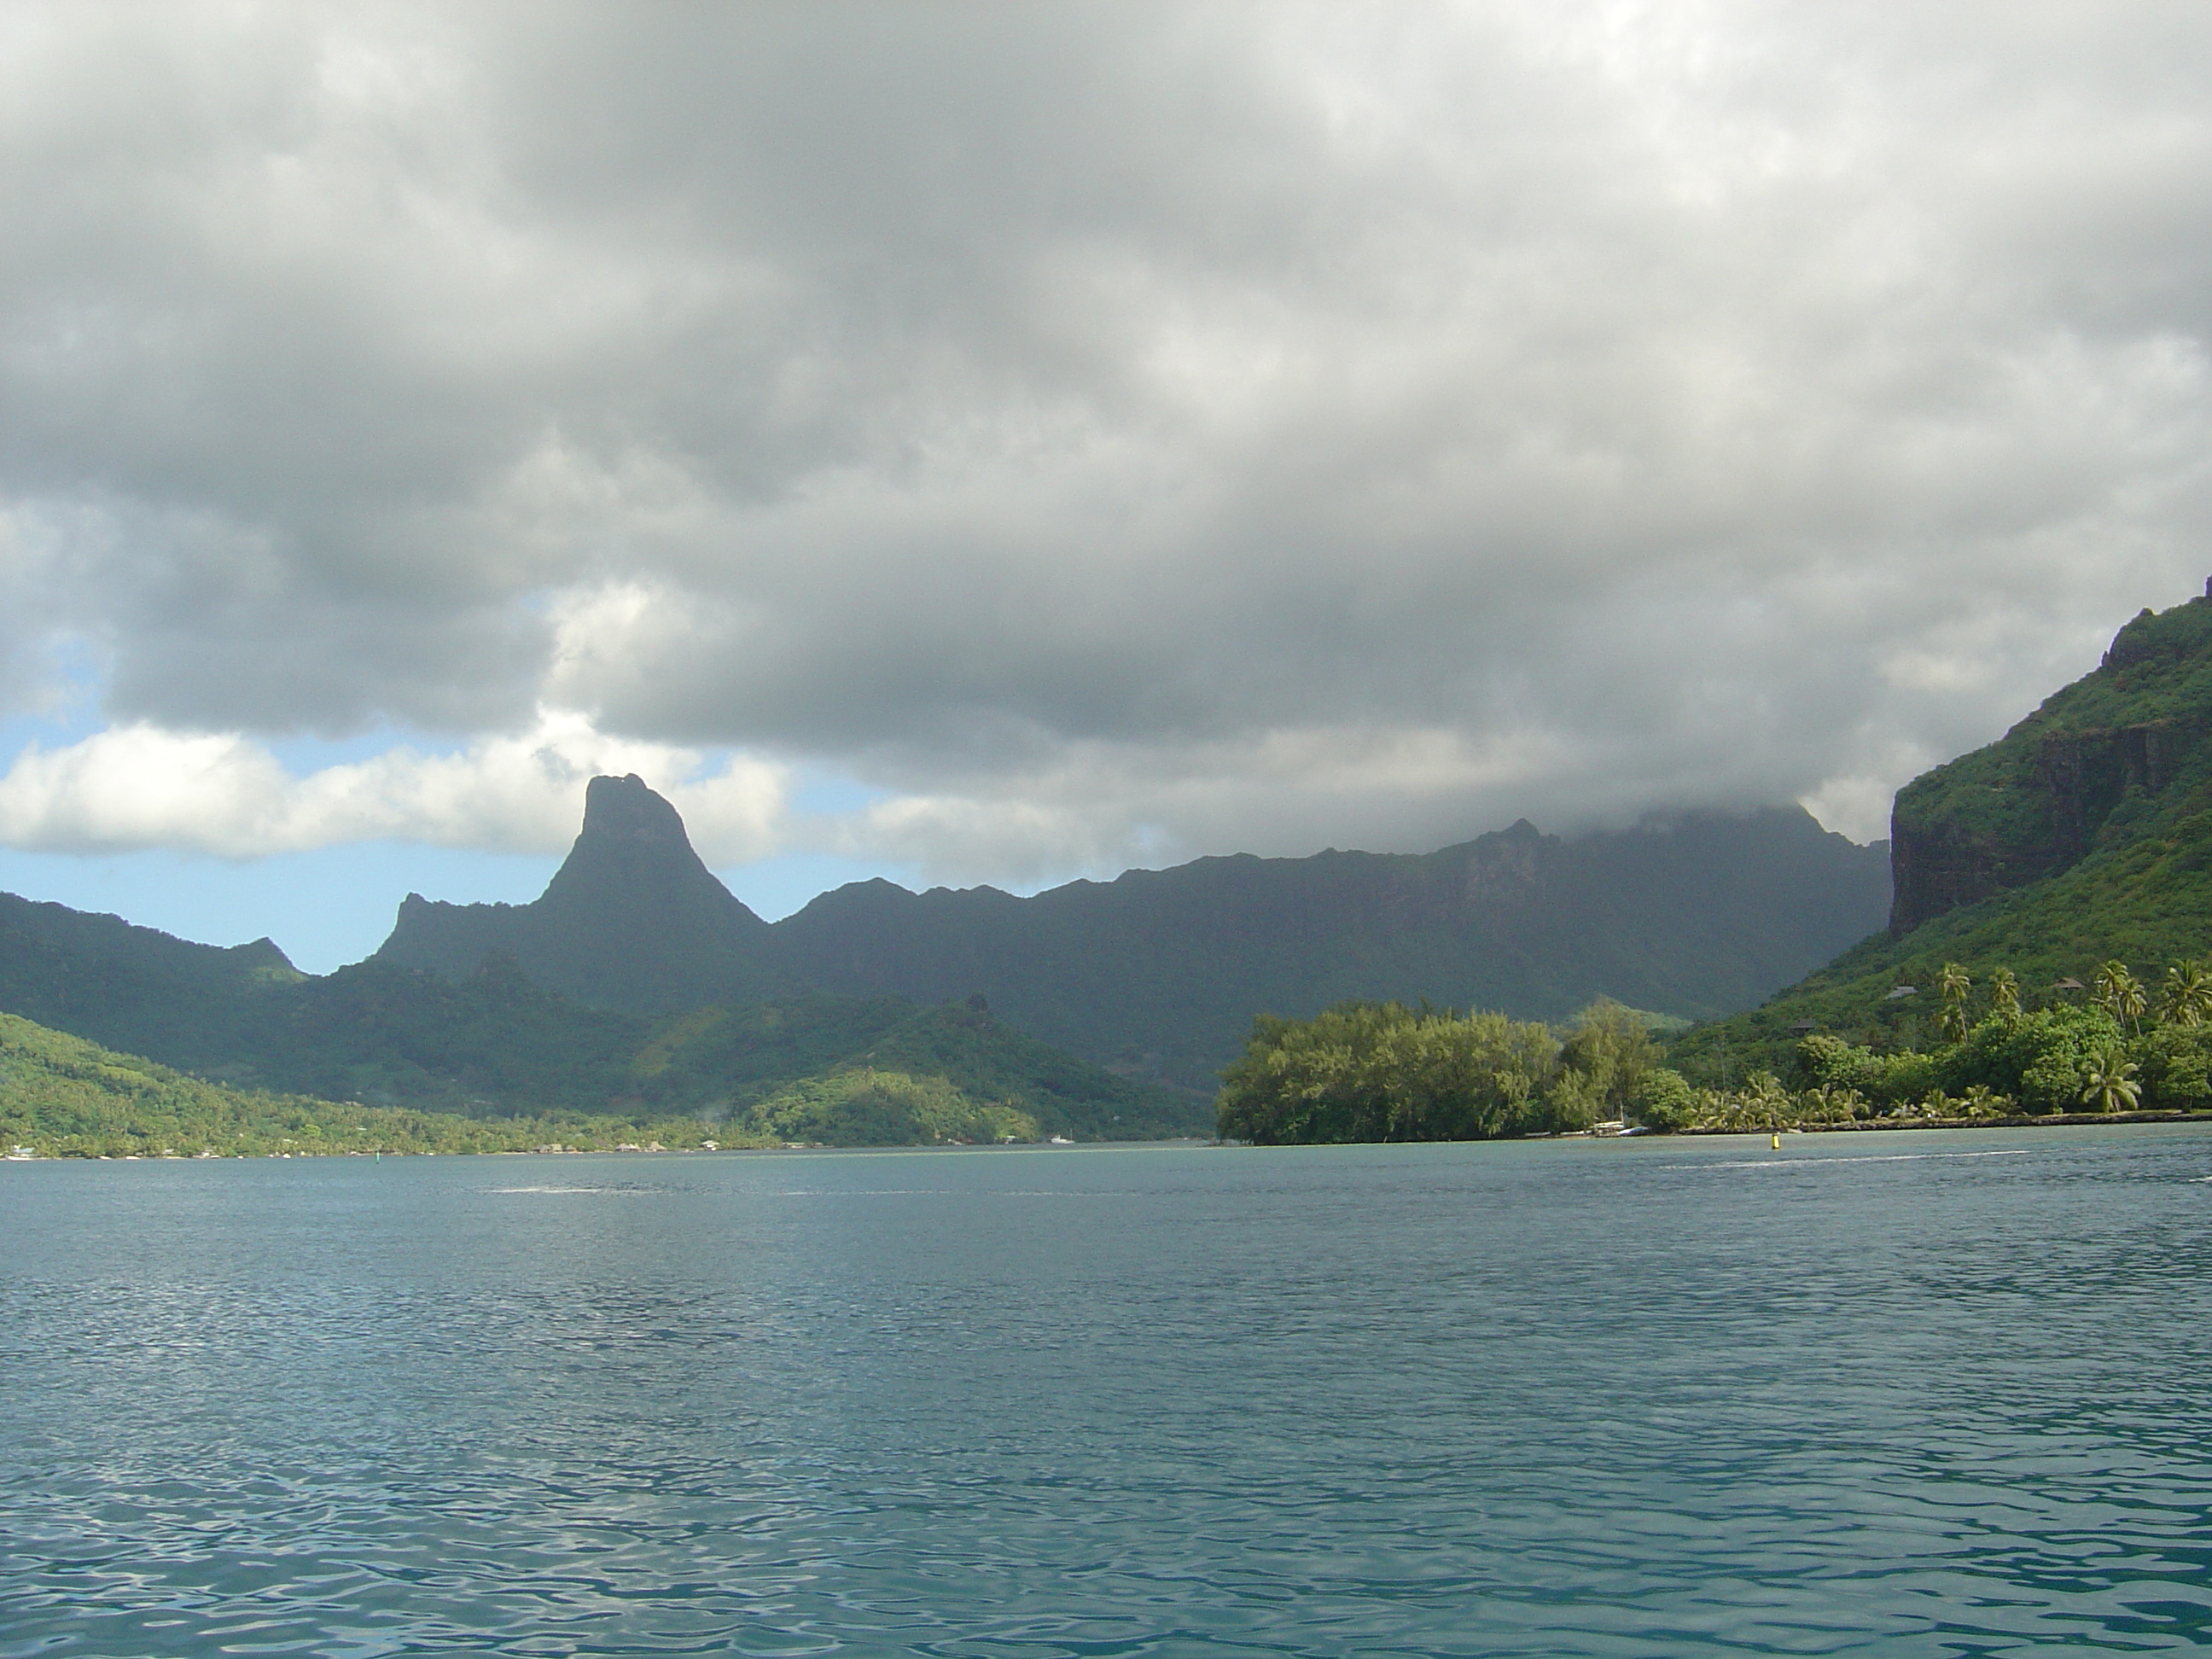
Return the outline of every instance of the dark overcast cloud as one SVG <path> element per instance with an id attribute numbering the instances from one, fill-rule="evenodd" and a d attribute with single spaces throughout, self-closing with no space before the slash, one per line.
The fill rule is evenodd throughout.
<path id="1" fill-rule="evenodd" d="M 1895 782 L 1997 730 L 2074 672 L 2136 605 L 2186 598 L 2206 572 L 2212 15 L 2200 5 L 1145 6 L 13 7 L 0 20 L 0 550 L 9 692 L 26 708 L 49 693 L 56 641 L 84 641 L 105 667 L 109 750 L 29 757 L 0 787 L 0 838 L 32 845 L 294 845 L 369 832 L 532 844 L 560 830 L 485 829 L 462 763 L 325 780 L 313 812 L 258 760 L 258 739 L 390 728 L 471 744 L 489 779 L 526 750 L 586 769 L 612 754 L 751 756 L 693 808 L 732 857 L 805 842 L 1005 878 L 1209 849 L 1428 845 L 1526 813 L 1562 825 L 1666 805 L 1806 798 L 1843 828 L 1875 834 Z M 784 823 L 777 766 L 846 770 L 890 797 L 841 822 Z M 127 736 L 137 775 L 186 780 L 123 822 L 101 805 Z M 246 766 L 261 805 L 206 828 Z"/>

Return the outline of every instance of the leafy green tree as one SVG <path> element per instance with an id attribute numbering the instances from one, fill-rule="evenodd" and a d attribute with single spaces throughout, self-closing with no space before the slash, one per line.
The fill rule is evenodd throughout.
<path id="1" fill-rule="evenodd" d="M 1222 1137 L 1267 1144 L 1480 1139 L 1553 1124 L 1555 1115 L 1587 1118 L 1592 1102 L 1586 1076 L 1560 1090 L 1559 1042 L 1545 1026 L 1483 1012 L 1458 1015 L 1389 1003 L 1342 1003 L 1305 1022 L 1265 1015 L 1257 1019 L 1244 1051 L 1224 1072 L 1216 1115 Z"/>
<path id="2" fill-rule="evenodd" d="M 1642 1015 L 1609 999 L 1601 997 L 1580 1012 L 1563 1045 L 1559 1056 L 1562 1070 L 1584 1077 L 1596 1117 L 1620 1117 L 1626 1108 L 1644 1073 L 1658 1062 L 1660 1052 Z"/>
<path id="3" fill-rule="evenodd" d="M 1549 1132 L 1573 1131 L 1590 1128 L 1607 1109 L 1601 1085 L 1588 1071 L 1563 1067 L 1553 1080 L 1528 1126 Z"/>
<path id="4" fill-rule="evenodd" d="M 1661 1133 L 1673 1133 L 1688 1126 L 1692 1117 L 1693 1103 L 1691 1086 L 1680 1073 L 1663 1066 L 1652 1066 L 1639 1079 L 1628 1107 L 1628 1121 Z"/>
<path id="5" fill-rule="evenodd" d="M 2144 1101 L 2164 1109 L 2201 1109 L 2212 1102 L 2212 1023 L 2188 1026 L 2163 1023 L 2130 1047 L 2130 1056 L 2139 1062 Z"/>
<path id="6" fill-rule="evenodd" d="M 1869 1092 L 1877 1100 L 1893 1104 L 1918 1099 L 1942 1085 L 1945 1067 L 1937 1057 L 1913 1050 L 1879 1056 L 1880 1069 Z"/>
<path id="7" fill-rule="evenodd" d="M 2200 961 L 2185 960 L 2169 966 L 2163 986 L 2160 1011 L 2160 1023 L 2185 1029 L 2203 1025 L 2212 1015 L 2212 977 Z"/>
<path id="8" fill-rule="evenodd" d="M 1960 1094 L 1976 1085 L 2020 1101 L 2028 1111 L 2069 1111 L 2080 1099 L 2089 1072 L 2099 1056 L 2123 1042 L 2123 1032 L 2104 1007 L 2074 1005 L 2030 1012 L 2009 1025 L 1994 1016 L 1973 1027 L 1966 1042 L 1942 1057 L 1936 1070 L 1948 1091 Z"/>
<path id="9" fill-rule="evenodd" d="M 1808 1085 L 1831 1089 L 1844 1088 L 1864 1091 L 1875 1086 L 1882 1071 L 1881 1060 L 1869 1049 L 1826 1034 L 1811 1034 L 1801 1040 L 1796 1048 L 1797 1068 Z"/>
<path id="10" fill-rule="evenodd" d="M 2140 1097 L 2140 1087 L 2136 1079 L 2137 1066 L 2124 1057 L 2124 1051 L 2115 1045 L 2098 1055 L 2085 1075 L 2081 1100 L 2100 1113 L 2134 1110 Z"/>
<path id="11" fill-rule="evenodd" d="M 1802 1039 L 1796 1048 L 1797 1068 L 1808 1086 L 1832 1091 L 1845 1090 L 1888 1107 L 1917 1100 L 1940 1085 L 1944 1071 L 1935 1057 L 1911 1051 L 1882 1054 L 1821 1033 Z"/>

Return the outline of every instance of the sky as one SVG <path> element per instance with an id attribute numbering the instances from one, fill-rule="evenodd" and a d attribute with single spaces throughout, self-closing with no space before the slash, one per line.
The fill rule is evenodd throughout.
<path id="1" fill-rule="evenodd" d="M 2212 516 L 2212 7 L 2178 3 L 1248 3 L 231 4 L 0 8 L 0 886 L 226 944 L 267 933 L 318 972 L 374 948 L 400 896 L 528 899 L 573 838 L 589 775 L 635 771 L 678 804 L 706 860 L 767 915 L 856 876 L 1016 889 L 1226 851 L 1426 850 L 1527 817 L 1563 833 L 1672 811 L 1796 801 L 1856 840 L 1879 838 L 1899 783 L 1994 736 L 2095 660 L 2121 622 L 2204 591 Z"/>

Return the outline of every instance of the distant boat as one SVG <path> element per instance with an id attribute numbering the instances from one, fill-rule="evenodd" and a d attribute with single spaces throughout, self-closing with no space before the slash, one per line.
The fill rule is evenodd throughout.
<path id="1" fill-rule="evenodd" d="M 1076 1144 L 1072 1139 L 1057 1135 L 1048 1138 L 1048 1144 L 1056 1146 L 1071 1146 Z"/>

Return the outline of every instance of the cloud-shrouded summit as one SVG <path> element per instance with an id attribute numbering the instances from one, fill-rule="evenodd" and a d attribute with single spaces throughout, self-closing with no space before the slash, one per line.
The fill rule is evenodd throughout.
<path id="1" fill-rule="evenodd" d="M 1670 808 L 1804 799 L 1837 828 L 1877 835 L 1897 782 L 1976 742 L 2085 665 L 2128 613 L 2187 597 L 2209 568 L 2206 341 L 2212 290 L 2212 12 L 2180 5 L 1070 6 L 13 8 L 1 22 L 0 685 L 15 716 L 0 842 L 26 848 L 174 848 L 238 856 L 378 837 L 545 851 L 565 844 L 583 778 L 634 770 L 672 796 L 717 862 L 813 849 L 1003 881 L 1208 851 L 1427 848 L 1528 815 L 1559 829 Z M 284 762 L 301 738 L 365 744 L 328 764 Z M 860 786 L 836 810 L 801 810 L 804 779 Z"/>

